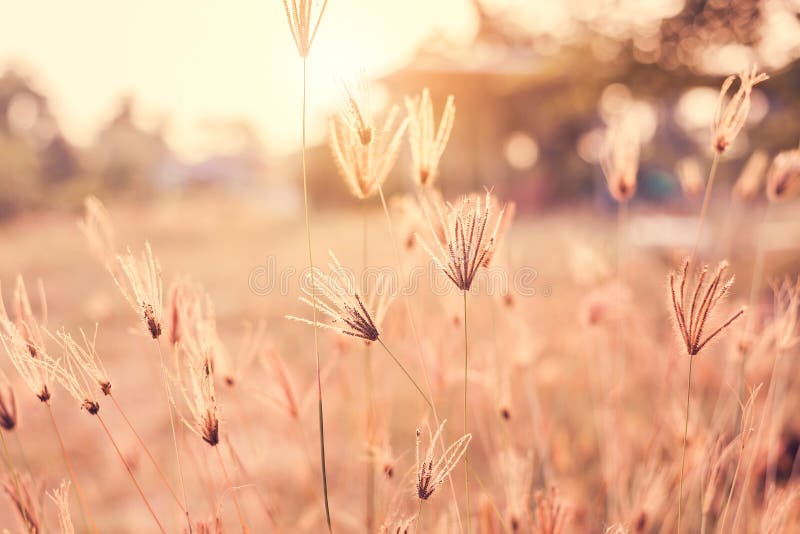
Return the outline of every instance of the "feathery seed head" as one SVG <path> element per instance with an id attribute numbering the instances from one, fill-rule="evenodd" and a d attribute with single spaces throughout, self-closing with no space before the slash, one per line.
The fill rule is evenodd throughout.
<path id="1" fill-rule="evenodd" d="M 641 140 L 638 126 L 635 121 L 634 115 L 630 112 L 623 112 L 614 119 L 609 126 L 606 133 L 600 161 L 602 169 L 606 178 L 610 194 L 617 202 L 622 203 L 626 202 L 632 198 L 636 191 Z"/>
<path id="2" fill-rule="evenodd" d="M 785 151 L 778 154 L 774 159 L 767 175 L 767 196 L 770 201 L 775 202 L 782 201 L 790 198 L 800 192 L 800 147 L 796 149 Z"/>
<path id="3" fill-rule="evenodd" d="M 744 71 L 738 75 L 739 83 L 738 89 L 728 101 L 727 96 L 737 76 L 732 74 L 724 81 L 722 85 L 712 126 L 712 136 L 711 141 L 712 149 L 718 154 L 724 153 L 744 126 L 750 110 L 752 89 L 755 85 L 768 79 L 770 77 L 764 73 L 758 74 L 754 65 L 750 72 Z"/>
<path id="4" fill-rule="evenodd" d="M 7 353 L 13 364 L 28 387 L 41 402 L 48 403 L 51 397 L 50 386 L 54 378 L 54 372 L 51 366 L 45 364 L 45 359 L 50 360 L 43 348 L 37 345 L 32 345 L 24 338 L 15 325 L 7 319 L 0 318 L 0 331 L 5 332 L 0 335 L 0 341 Z"/>
<path id="5" fill-rule="evenodd" d="M 286 15 L 290 30 L 298 52 L 302 58 L 306 58 L 310 51 L 327 4 L 327 0 L 323 0 L 320 2 L 316 0 L 283 0 Z"/>
<path id="6" fill-rule="evenodd" d="M 430 442 L 427 451 L 423 457 L 420 456 L 421 432 L 418 428 L 416 432 L 416 455 L 417 477 L 415 488 L 416 495 L 419 499 L 428 500 L 442 484 L 464 455 L 471 440 L 471 434 L 466 434 L 449 446 L 437 461 L 434 457 L 436 443 L 447 421 L 444 419 L 434 435 L 430 437 Z"/>
<path id="7" fill-rule="evenodd" d="M 453 95 L 448 95 L 437 130 L 435 121 L 433 105 L 429 90 L 425 88 L 420 95 L 404 98 L 409 120 L 409 141 L 412 158 L 412 177 L 415 183 L 420 186 L 430 185 L 434 183 L 438 174 L 439 162 L 448 142 L 453 127 L 456 109 Z"/>
<path id="8" fill-rule="evenodd" d="M 670 273 L 669 278 L 670 297 L 675 318 L 676 325 L 688 356 L 694 356 L 700 352 L 705 345 L 745 313 L 745 307 L 741 308 L 726 321 L 710 333 L 704 332 L 716 307 L 729 291 L 734 281 L 734 277 L 725 280 L 724 276 L 727 269 L 727 262 L 721 262 L 714 273 L 706 283 L 706 279 L 709 273 L 708 266 L 704 266 L 696 276 L 697 280 L 695 288 L 691 295 L 687 295 L 688 287 L 691 283 L 689 270 L 689 258 L 684 261 L 681 271 L 677 273 Z"/>
<path id="9" fill-rule="evenodd" d="M 126 254 L 117 256 L 119 271 L 111 271 L 116 284 L 125 298 L 137 314 L 143 319 L 148 331 L 155 340 L 161 336 L 161 328 L 163 293 L 160 263 L 153 255 L 150 243 L 145 243 L 145 248 L 140 259 L 137 259 L 129 248 Z"/>
<path id="10" fill-rule="evenodd" d="M 180 387 L 189 410 L 191 420 L 183 419 L 186 426 L 212 447 L 217 445 L 219 441 L 219 426 L 218 409 L 213 378 L 209 347 L 193 343 L 178 344 L 177 349 L 184 354 L 185 373 L 181 373 L 181 365 L 177 366 L 179 374 L 178 378 Z"/>
<path id="11" fill-rule="evenodd" d="M 24 340 L 32 357 L 37 357 L 37 351 L 39 347 L 44 347 L 43 326 L 47 321 L 47 302 L 43 284 L 40 279 L 38 283 L 39 299 L 41 311 L 39 319 L 33 312 L 27 290 L 22 276 L 18 274 L 12 298 L 11 308 L 14 314 L 14 319 L 12 321 L 3 303 L 2 292 L 0 287 L 0 333 L 4 331 L 8 337 L 12 334 L 4 325 L 14 325 Z"/>
<path id="12" fill-rule="evenodd" d="M 497 202 L 487 189 L 484 202 L 479 196 L 465 196 L 455 206 L 449 203 L 443 205 L 439 203 L 435 204 L 436 214 L 432 216 L 426 208 L 426 214 L 435 247 L 430 247 L 418 234 L 417 237 L 438 268 L 462 291 L 469 291 L 478 270 L 488 264 L 498 244 L 498 236 L 504 220 L 505 207 L 496 212 Z M 438 221 L 443 232 L 442 236 L 438 235 L 433 221 Z"/>
<path id="13" fill-rule="evenodd" d="M 60 534 L 75 534 L 75 530 L 73 524 L 71 516 L 69 502 L 70 482 L 63 479 L 59 487 L 47 495 L 55 505 L 58 513 L 59 523 L 59 530 Z"/>
<path id="14" fill-rule="evenodd" d="M 356 198 L 365 199 L 373 195 L 387 178 L 397 159 L 402 138 L 408 123 L 407 119 L 400 120 L 398 107 L 393 107 L 388 114 L 381 129 L 375 129 L 369 108 L 366 83 L 362 80 L 355 91 L 345 86 L 345 95 L 342 113 L 330 120 L 330 146 L 340 174 Z"/>
<path id="15" fill-rule="evenodd" d="M 317 322 L 317 326 L 334 330 L 346 335 L 352 336 L 369 341 L 376 341 L 379 336 L 379 326 L 393 298 L 391 291 L 391 280 L 383 275 L 379 275 L 371 296 L 367 301 L 363 299 L 350 276 L 343 268 L 334 254 L 330 251 L 331 260 L 328 264 L 331 272 L 328 276 L 316 270 L 310 274 L 310 287 L 300 287 L 305 296 L 300 296 L 301 301 L 313 307 L 316 299 L 316 307 L 325 315 L 332 319 L 332 324 Z M 293 316 L 285 316 L 289 319 L 314 325 L 313 321 Z"/>
<path id="16" fill-rule="evenodd" d="M 103 385 L 107 383 L 110 393 L 110 384 L 107 378 L 96 379 L 92 373 L 99 372 L 104 376 L 96 362 L 90 363 L 90 359 L 96 359 L 96 353 L 90 356 L 89 351 L 94 351 L 94 342 L 90 342 L 84 337 L 85 347 L 81 347 L 63 328 L 53 338 L 57 340 L 64 352 L 65 365 L 61 365 L 60 361 L 55 361 L 50 358 L 45 359 L 44 364 L 51 368 L 56 379 L 72 397 L 80 403 L 80 407 L 93 416 L 99 412 L 100 406 L 94 395 L 90 380 L 95 381 L 103 391 Z"/>
<path id="17" fill-rule="evenodd" d="M 74 362 L 79 370 L 99 387 L 103 394 L 107 396 L 111 393 L 111 382 L 99 356 L 96 349 L 97 326 L 93 338 L 89 339 L 81 328 L 80 332 L 82 343 L 78 343 L 69 333 L 62 329 L 56 333 L 57 340 L 65 352 L 66 358 Z"/>

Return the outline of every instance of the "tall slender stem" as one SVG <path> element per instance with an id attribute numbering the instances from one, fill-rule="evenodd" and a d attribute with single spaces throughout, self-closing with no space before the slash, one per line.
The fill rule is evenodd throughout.
<path id="1" fill-rule="evenodd" d="M 432 403 L 409 372 L 388 348 L 379 337 L 378 341 L 385 350 L 406 376 L 411 382 L 420 394 L 431 410 L 433 410 L 433 405 Z"/>
<path id="2" fill-rule="evenodd" d="M 373 378 L 371 357 L 369 344 L 364 344 L 364 371 L 366 416 L 365 420 L 366 438 L 367 443 L 371 445 L 374 421 L 373 404 Z M 365 467 L 366 489 L 365 496 L 366 500 L 365 505 L 366 511 L 365 523 L 368 532 L 374 532 L 375 512 L 375 463 L 373 455 L 370 449 Z M 362 274 L 366 272 L 368 260 L 368 227 L 366 202 L 361 202 L 362 220 Z"/>
<path id="3" fill-rule="evenodd" d="M 468 434 L 468 339 L 467 334 L 468 330 L 467 325 L 467 291 L 463 289 L 463 317 L 464 339 L 464 402 L 463 406 L 464 430 L 464 435 Z M 466 528 L 467 534 L 470 534 L 470 503 L 469 480 L 469 461 L 467 451 L 464 455 L 465 475 L 466 511 Z"/>
<path id="4" fill-rule="evenodd" d="M 122 417 L 155 468 L 159 476 L 171 494 L 181 510 L 186 514 L 187 512 L 185 505 L 181 502 L 172 486 L 161 468 L 142 438 L 136 430 L 113 394 L 109 394 L 113 404 Z"/>
<path id="5" fill-rule="evenodd" d="M 96 534 L 99 532 L 86 500 L 82 487 L 79 483 L 66 450 L 63 440 L 57 425 L 50 405 L 45 402 L 48 413 L 61 450 L 64 461 L 71 479 L 75 487 L 81 506 L 83 512 L 84 522 L 86 522 L 87 518 L 92 530 Z"/>
<path id="6" fill-rule="evenodd" d="M 683 445 L 681 467 L 681 472 L 679 486 L 678 517 L 678 525 L 677 532 L 680 534 L 681 530 L 682 509 L 683 483 L 685 463 L 686 449 L 688 430 L 690 403 L 691 379 L 694 356 L 689 355 L 689 368 L 687 390 L 687 394 L 685 420 L 685 424 L 683 440 Z"/>
<path id="7" fill-rule="evenodd" d="M 689 263 L 689 268 L 691 273 L 692 265 L 696 257 L 697 251 L 702 234 L 703 227 L 706 216 L 712 190 L 715 178 L 719 160 L 719 155 L 715 150 L 709 174 L 709 177 L 706 185 L 703 203 L 700 211 L 698 226 Z"/>
<path id="8" fill-rule="evenodd" d="M 332 528 L 328 495 L 326 460 L 325 453 L 324 420 L 319 347 L 317 325 L 317 300 L 316 293 L 312 291 L 313 313 L 313 330 L 315 353 L 317 387 L 318 399 L 318 414 L 323 492 L 326 519 L 328 530 L 332 533 Z M 308 258 L 309 267 L 312 277 L 314 271 L 310 225 L 306 153 L 306 112 L 307 90 L 307 58 L 303 56 L 303 87 L 302 110 L 302 167 L 305 222 Z"/>
<path id="9" fill-rule="evenodd" d="M 249 530 L 246 525 L 235 491 L 233 487 L 219 449 L 219 446 L 214 446 L 218 460 L 228 488 L 231 494 L 243 534 L 249 534 Z"/>
<path id="10" fill-rule="evenodd" d="M 120 450 L 110 431 L 100 415 L 97 412 L 96 416 L 102 427 L 112 444 L 121 462 L 125 468 L 131 480 L 145 504 L 147 508 L 161 532 L 166 534 L 166 531 L 160 522 L 152 507 L 135 477 L 131 469 Z"/>
<path id="11" fill-rule="evenodd" d="M 422 519 L 422 513 L 423 499 L 418 499 L 418 511 L 417 516 L 415 520 L 415 525 L 414 532 L 415 534 L 418 532 Z"/>
<path id="12" fill-rule="evenodd" d="M 192 534 L 193 529 L 190 517 L 185 484 L 182 469 L 181 458 L 177 441 L 177 435 L 174 422 L 173 405 L 170 391 L 168 378 L 160 341 L 157 337 L 155 340 L 159 356 L 159 363 L 161 371 L 165 396 L 169 415 L 172 438 L 176 461 L 183 498 L 184 505 L 183 508 L 189 531 L 189 534 Z"/>

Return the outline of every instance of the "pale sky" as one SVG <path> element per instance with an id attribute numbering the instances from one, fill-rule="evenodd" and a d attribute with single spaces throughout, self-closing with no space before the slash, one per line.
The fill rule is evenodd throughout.
<path id="1" fill-rule="evenodd" d="M 275 154 L 291 150 L 298 137 L 301 85 L 301 64 L 286 24 L 282 0 L 229 0 L 225 2 L 186 0 L 140 0 L 136 2 L 117 0 L 32 0 L 24 2 L 1 0 L 0 69 L 10 64 L 21 66 L 49 96 L 56 115 L 68 137 L 78 143 L 88 143 L 101 122 L 108 119 L 121 95 L 133 93 L 141 104 L 141 123 L 153 124 L 161 112 L 170 114 L 169 142 L 184 155 L 199 155 L 210 148 L 200 126 L 203 121 L 246 118 L 257 128 L 267 148 Z M 330 0 L 311 56 L 311 105 L 317 137 L 324 133 L 324 111 L 333 107 L 340 93 L 338 79 L 351 79 L 361 70 L 373 77 L 403 63 L 420 39 L 439 29 L 455 39 L 467 39 L 476 26 L 468 0 Z"/>

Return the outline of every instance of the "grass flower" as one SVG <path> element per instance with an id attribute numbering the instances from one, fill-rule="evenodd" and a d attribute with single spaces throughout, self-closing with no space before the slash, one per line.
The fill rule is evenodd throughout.
<path id="1" fill-rule="evenodd" d="M 741 130 L 747 119 L 750 109 L 752 88 L 757 84 L 766 80 L 770 77 L 764 73 L 758 74 L 755 65 L 750 72 L 744 71 L 738 75 L 739 88 L 728 100 L 728 94 L 734 82 L 737 78 L 737 75 L 732 75 L 725 79 L 722 85 L 712 125 L 712 133 L 711 144 L 714 151 L 718 154 L 723 154 Z"/>
<path id="2" fill-rule="evenodd" d="M 412 178 L 419 187 L 433 184 L 437 178 L 440 159 L 446 147 L 453 127 L 456 110 L 453 94 L 448 96 L 437 129 L 435 121 L 433 105 L 429 90 L 425 88 L 420 95 L 405 98 L 405 103 L 408 115 L 409 124 L 408 129 L 412 160 Z"/>
<path id="3" fill-rule="evenodd" d="M 446 423 L 445 419 L 431 438 L 428 449 L 424 456 L 420 456 L 421 432 L 418 428 L 416 434 L 416 455 L 417 477 L 415 489 L 417 497 L 421 500 L 428 500 L 443 483 L 449 474 L 453 470 L 464 455 L 472 438 L 472 434 L 467 434 L 461 437 L 449 446 L 437 460 L 435 456 L 435 445 Z"/>
<path id="4" fill-rule="evenodd" d="M 6 335 L 0 335 L 0 340 L 12 363 L 28 387 L 40 401 L 47 404 L 51 398 L 51 386 L 55 376 L 54 367 L 45 364 L 44 358 L 48 358 L 40 346 L 33 346 L 23 337 L 15 325 L 6 319 L 0 319 L 0 326 Z"/>
<path id="5" fill-rule="evenodd" d="M 249 533 L 237 498 L 218 447 L 220 439 L 219 434 L 219 422 L 218 407 L 214 384 L 213 372 L 211 362 L 210 348 L 190 341 L 176 347 L 185 354 L 185 373 L 180 373 L 181 365 L 176 365 L 179 372 L 178 380 L 190 414 L 190 419 L 184 419 L 186 426 L 210 446 L 214 448 L 229 491 L 230 490 L 243 534 Z"/>
<path id="6" fill-rule="evenodd" d="M 706 282 L 708 267 L 703 267 L 698 274 L 695 288 L 691 295 L 687 295 L 688 285 L 692 284 L 688 276 L 689 260 L 684 261 L 681 273 L 671 273 L 669 277 L 670 294 L 677 327 L 687 354 L 694 357 L 714 338 L 737 319 L 744 314 L 745 309 L 741 308 L 722 324 L 708 333 L 708 323 L 716 307 L 729 291 L 734 281 L 734 277 L 725 280 L 724 275 L 727 268 L 727 262 L 721 262 L 712 277 Z M 691 297 L 687 303 L 687 296 Z"/>
<path id="7" fill-rule="evenodd" d="M 124 297 L 135 311 L 144 321 L 147 328 L 153 339 L 157 339 L 161 336 L 163 295 L 160 263 L 153 255 L 150 243 L 145 243 L 144 251 L 139 259 L 128 249 L 127 254 L 117 256 L 119 275 L 113 270 L 114 280 Z"/>
<path id="8" fill-rule="evenodd" d="M 434 237 L 434 245 L 430 246 L 421 237 L 417 236 L 423 247 L 431 257 L 437 267 L 462 291 L 469 291 L 478 270 L 488 262 L 498 243 L 498 235 L 503 219 L 505 208 L 496 213 L 496 202 L 488 190 L 482 203 L 479 197 L 463 197 L 455 206 L 449 203 L 435 205 L 436 214 L 432 216 L 428 213 L 429 228 Z M 437 221 L 443 231 L 443 236 L 438 236 L 434 225 Z"/>
<path id="9" fill-rule="evenodd" d="M 3 303 L 2 291 L 0 287 L 0 332 L 5 331 L 6 336 L 12 336 L 9 328 L 12 324 L 24 340 L 32 357 L 36 357 L 38 348 L 44 347 L 43 325 L 47 323 L 47 301 L 42 282 L 38 281 L 39 297 L 41 312 L 38 318 L 34 314 L 23 278 L 18 275 L 12 297 L 11 308 L 14 314 L 13 322 Z"/>
<path id="10" fill-rule="evenodd" d="M 96 345 L 97 327 L 93 338 L 89 339 L 82 329 L 80 331 L 82 343 L 78 343 L 71 335 L 62 329 L 56 333 L 57 339 L 65 351 L 65 355 L 68 362 L 73 362 L 80 371 L 98 386 L 104 395 L 108 396 L 111 392 L 111 383 L 107 373 L 96 351 Z"/>
<path id="11" fill-rule="evenodd" d="M 327 0 L 318 1 L 312 0 L 283 0 L 286 15 L 290 30 L 299 54 L 302 58 L 306 58 L 310 51 L 327 4 Z"/>
<path id="12" fill-rule="evenodd" d="M 63 479 L 59 487 L 47 495 L 55 505 L 58 515 L 59 534 L 75 534 L 75 529 L 73 525 L 70 509 L 69 502 L 70 482 Z"/>
<path id="13" fill-rule="evenodd" d="M 343 111 L 330 121 L 330 146 L 339 171 L 354 196 L 359 199 L 366 199 L 373 195 L 383 183 L 396 162 L 400 146 L 408 121 L 400 120 L 398 107 L 393 107 L 388 113 L 381 128 L 377 130 L 371 115 L 365 83 L 362 79 L 355 90 L 346 86 Z"/>
<path id="14" fill-rule="evenodd" d="M 791 150 L 780 152 L 774 159 L 767 174 L 767 196 L 770 201 L 775 202 L 782 201 L 790 198 L 800 192 L 800 148 L 796 148 Z"/>
<path id="15" fill-rule="evenodd" d="M 219 443 L 219 423 L 217 403 L 213 380 L 210 352 L 208 348 L 195 343 L 187 343 L 178 346 L 185 357 L 185 372 L 179 375 L 180 385 L 191 417 L 184 420 L 187 427 L 209 445 L 213 447 Z M 178 365 L 179 372 L 182 366 Z"/>
<path id="16" fill-rule="evenodd" d="M 691 381 L 694 357 L 713 339 L 745 313 L 745 309 L 741 308 L 728 319 L 709 333 L 704 331 L 716 307 L 729 291 L 735 278 L 724 279 L 727 263 L 721 262 L 713 275 L 704 286 L 708 272 L 708 266 L 703 267 L 699 272 L 694 290 L 687 302 L 687 285 L 691 284 L 688 274 L 691 259 L 686 259 L 679 274 L 670 273 L 669 278 L 670 295 L 676 324 L 686 352 L 689 357 L 689 367 L 687 388 L 685 421 L 679 490 L 678 515 L 678 534 L 681 530 L 683 482 L 690 405 Z"/>
<path id="17" fill-rule="evenodd" d="M 310 287 L 300 287 L 304 294 L 300 299 L 303 303 L 313 306 L 312 298 L 316 294 L 320 295 L 317 304 L 320 311 L 331 319 L 332 323 L 315 323 L 320 327 L 329 329 L 368 341 L 376 341 L 379 337 L 379 326 L 392 299 L 388 278 L 380 277 L 372 297 L 366 303 L 348 274 L 334 254 L 330 252 L 331 261 L 329 262 L 330 274 L 326 275 L 319 272 L 312 273 L 310 279 Z M 311 320 L 288 315 L 286 318 L 314 325 Z"/>
<path id="18" fill-rule="evenodd" d="M 637 176 L 639 165 L 640 146 L 641 142 L 638 127 L 630 112 L 617 116 L 611 123 L 606 132 L 600 158 L 601 167 L 605 176 L 610 194 L 618 203 L 624 203 L 631 199 L 635 193 L 637 184 Z"/>

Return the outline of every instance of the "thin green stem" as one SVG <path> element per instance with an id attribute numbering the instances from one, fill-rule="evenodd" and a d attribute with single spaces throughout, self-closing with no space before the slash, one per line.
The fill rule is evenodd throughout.
<path id="1" fill-rule="evenodd" d="M 685 424 L 683 440 L 683 445 L 681 467 L 681 472 L 679 486 L 678 517 L 678 526 L 677 530 L 678 534 L 681 532 L 682 509 L 683 487 L 683 483 L 685 464 L 686 449 L 688 430 L 690 403 L 691 380 L 694 356 L 689 356 L 689 368 L 687 390 L 687 394 L 685 420 Z"/>
<path id="2" fill-rule="evenodd" d="M 318 413 L 323 493 L 327 527 L 330 533 L 332 529 L 328 493 L 324 430 L 324 419 L 321 377 L 320 357 L 317 324 L 317 315 L 318 307 L 316 293 L 312 291 L 313 315 L 313 329 L 318 400 Z M 307 171 L 306 144 L 307 84 L 307 58 L 303 56 L 303 87 L 302 110 L 302 171 L 306 237 L 309 268 L 313 277 L 314 268 L 311 240 Z"/>
<path id="3" fill-rule="evenodd" d="M 464 435 L 468 434 L 468 355 L 467 300 L 467 291 L 463 289 L 463 317 L 464 339 L 464 402 L 463 407 L 464 429 Z M 469 479 L 469 465 L 468 454 L 466 451 L 464 456 L 465 472 L 466 514 L 466 533 L 470 534 L 470 502 Z"/>
<path id="4" fill-rule="evenodd" d="M 378 340 L 379 344 L 385 349 L 387 353 L 399 367 L 405 375 L 411 382 L 417 390 L 429 407 L 433 410 L 433 405 L 427 396 L 420 387 L 416 381 L 405 367 L 388 348 L 380 338 Z"/>
<path id="5" fill-rule="evenodd" d="M 125 468 L 130 478 L 158 527 L 162 533 L 166 534 L 166 531 L 159 520 L 149 501 L 145 495 L 141 487 L 137 481 L 130 467 L 124 457 L 106 424 L 97 412 L 96 416 L 102 427 L 112 444 L 117 454 L 120 461 Z"/>

